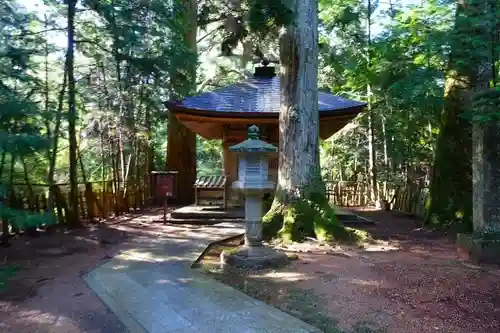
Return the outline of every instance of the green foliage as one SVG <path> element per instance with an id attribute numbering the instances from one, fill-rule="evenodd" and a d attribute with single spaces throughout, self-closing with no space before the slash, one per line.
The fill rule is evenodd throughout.
<path id="1" fill-rule="evenodd" d="M 222 144 L 221 140 L 207 140 L 199 138 L 197 148 L 197 171 L 198 175 L 223 175 L 223 168 L 222 164 L 223 156 Z"/>
<path id="2" fill-rule="evenodd" d="M 320 84 L 324 89 L 349 98 L 366 100 L 366 86 L 370 83 L 372 108 L 375 125 L 375 136 L 376 164 L 379 180 L 399 184 L 414 181 L 412 173 L 423 171 L 428 173 L 433 159 L 435 141 L 443 103 L 443 80 L 447 59 L 448 37 L 452 27 L 453 10 L 449 5 L 430 1 L 411 8 L 394 7 L 388 11 L 389 19 L 380 32 L 371 35 L 371 48 L 367 48 L 367 25 L 368 14 L 366 6 L 359 2 L 324 0 L 320 2 L 320 18 L 325 31 L 322 40 L 324 44 L 320 54 Z M 368 177 L 367 116 L 362 114 L 351 124 L 322 144 L 322 163 L 324 176 L 333 180 L 349 180 L 366 181 Z M 373 26 L 378 23 L 379 15 L 388 15 L 383 12 L 379 14 L 372 12 L 370 16 Z M 371 64 L 368 68 L 367 55 L 370 55 Z M 372 5 L 373 12 L 378 6 Z"/>
<path id="3" fill-rule="evenodd" d="M 37 214 L 11 208 L 6 204 L 10 198 L 9 190 L 17 179 L 15 172 L 18 161 L 26 165 L 26 160 L 34 157 L 48 148 L 48 139 L 41 134 L 42 128 L 39 124 L 43 117 L 38 103 L 35 96 L 35 91 L 40 88 L 38 80 L 32 73 L 36 68 L 32 61 L 33 57 L 41 51 L 35 47 L 39 39 L 31 37 L 22 38 L 16 37 L 27 32 L 34 18 L 24 13 L 15 5 L 0 1 L 0 11 L 7 16 L 0 23 L 0 28 L 5 33 L 0 40 L 0 153 L 2 157 L 0 168 L 0 221 L 6 220 L 10 225 L 23 229 L 54 222 L 51 214 Z"/>
<path id="4" fill-rule="evenodd" d="M 498 37 L 500 19 L 493 1 L 470 0 L 462 3 L 457 3 L 454 28 L 450 34 L 450 58 L 445 86 L 445 100 L 436 149 L 433 174 L 430 190 L 426 223 L 435 227 L 452 225 L 465 231 L 472 231 L 472 126 L 469 119 L 476 121 L 489 121 L 497 111 L 495 105 L 498 101 L 495 90 L 489 90 L 491 81 L 495 82 L 495 73 L 490 69 L 498 59 L 495 42 Z M 467 102 L 473 93 L 480 91 L 474 97 L 472 103 Z"/>
<path id="5" fill-rule="evenodd" d="M 473 122 L 486 123 L 490 121 L 496 121 L 500 119 L 500 110 L 497 108 L 500 104 L 500 87 L 490 89 L 478 92 L 473 97 L 472 107 L 461 115 L 466 119 L 473 121 Z"/>
<path id="6" fill-rule="evenodd" d="M 257 32 L 265 35 L 273 29 L 290 24 L 293 20 L 294 12 L 288 6 L 284 5 L 282 1 L 268 0 L 249 0 L 249 12 L 248 16 L 250 31 Z"/>
<path id="7" fill-rule="evenodd" d="M 19 272 L 20 268 L 19 266 L 13 265 L 8 265 L 10 266 L 0 267 L 0 291 L 3 291 L 7 289 L 9 279 L 14 276 Z"/>
<path id="8" fill-rule="evenodd" d="M 395 184 L 415 183 L 415 174 L 424 174 L 427 182 L 435 154 L 447 165 L 442 174 L 456 170 L 457 178 L 469 179 L 449 161 L 466 160 L 467 150 L 459 149 L 452 155 L 438 153 L 440 145 L 454 148 L 467 147 L 462 140 L 442 139 L 438 144 L 438 135 L 449 132 L 442 124 L 458 120 L 458 115 L 447 119 L 441 115 L 445 103 L 443 90 L 448 68 L 467 73 L 489 56 L 493 61 L 491 87 L 498 87 L 500 42 L 498 36 L 500 6 L 494 1 L 467 0 L 468 8 L 456 14 L 455 2 L 430 0 L 406 8 L 399 0 L 389 4 L 372 0 L 369 13 L 367 2 L 350 0 L 319 0 L 320 36 L 319 87 L 344 97 L 367 101 L 367 84 L 371 87 L 372 113 L 374 117 L 376 162 L 379 179 Z M 163 169 L 165 165 L 167 118 L 163 100 L 193 93 L 194 85 L 171 85 L 174 75 L 186 83 L 194 73 L 182 70 L 197 59 L 186 45 L 183 10 L 178 9 L 182 1 L 115 1 L 83 0 L 76 16 L 76 63 L 79 148 L 83 170 L 79 170 L 79 180 L 120 180 L 120 185 L 141 180 L 148 167 Z M 48 1 L 47 22 L 42 22 L 14 1 L 0 0 L 0 30 L 0 156 L 0 179 L 5 187 L 11 182 L 25 182 L 24 169 L 26 165 L 30 183 L 46 183 L 50 155 L 56 151 L 55 182 L 68 182 L 68 148 L 65 94 L 60 114 L 57 109 L 64 73 L 63 48 L 46 41 L 51 39 L 64 41 L 64 29 L 56 24 L 65 19 L 67 5 L 60 1 Z M 256 0 L 226 2 L 203 0 L 198 2 L 198 23 L 200 30 L 199 56 L 204 66 L 198 66 L 198 89 L 204 91 L 236 82 L 245 76 L 254 57 L 267 56 L 277 50 L 278 28 L 291 22 L 294 13 L 282 1 Z M 367 117 L 362 114 L 351 124 L 321 144 L 322 175 L 333 180 L 366 180 L 368 176 Z M 488 121 L 497 119 L 498 89 L 477 94 L 473 107 L 465 108 L 461 120 Z M 197 149 L 199 174 L 222 174 L 222 148 L 220 142 L 199 139 Z M 447 200 L 452 192 L 464 190 L 444 182 L 439 185 L 442 191 L 433 195 L 444 208 L 453 206 Z M 31 217 L 23 215 L 9 218 L 20 225 L 46 223 L 43 216 Z M 312 205 L 308 203 L 287 213 L 288 220 L 299 220 Z M 319 208 L 313 214 L 318 221 L 330 221 L 331 210 Z M 208 57 L 211 49 L 220 49 L 225 59 Z M 450 216 L 453 221 L 467 209 L 458 207 Z M 54 132 L 57 117 L 62 118 L 59 133 Z M 282 228 L 282 215 L 278 220 L 276 233 Z M 57 147 L 52 147 L 55 135 L 60 139 Z M 221 67 L 209 74 L 210 66 Z M 368 37 L 368 18 L 372 28 Z M 46 77 L 45 60 L 49 64 Z M 4 209 L 6 216 L 14 214 Z"/>

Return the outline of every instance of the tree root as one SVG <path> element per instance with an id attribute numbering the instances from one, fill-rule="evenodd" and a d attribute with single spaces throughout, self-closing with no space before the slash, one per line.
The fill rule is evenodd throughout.
<path id="1" fill-rule="evenodd" d="M 296 200 L 290 203 L 283 203 L 277 196 L 275 199 L 269 211 L 263 218 L 263 237 L 267 240 L 277 238 L 285 242 L 298 242 L 302 241 L 307 237 L 313 237 L 319 240 L 324 241 L 358 242 L 359 238 L 359 234 L 354 230 L 343 226 L 337 220 L 334 209 L 330 205 L 324 196 L 319 195 L 315 198 Z"/>

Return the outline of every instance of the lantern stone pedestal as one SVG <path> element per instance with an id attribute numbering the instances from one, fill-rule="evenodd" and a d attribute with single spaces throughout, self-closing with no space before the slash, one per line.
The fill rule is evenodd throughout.
<path id="1" fill-rule="evenodd" d="M 245 197 L 245 244 L 233 251 L 223 251 L 220 256 L 222 267 L 228 267 L 243 268 L 247 269 L 273 267 L 280 266 L 287 263 L 288 259 L 285 253 L 266 247 L 262 243 L 262 218 L 264 214 L 263 209 L 263 197 L 266 192 L 270 192 L 275 188 L 275 184 L 268 180 L 268 155 L 277 152 L 276 147 L 259 139 L 259 130 L 257 126 L 251 126 L 248 131 L 248 139 L 234 146 L 230 147 L 230 151 L 239 154 L 239 167 L 238 180 L 232 184 L 232 188 L 241 192 Z"/>

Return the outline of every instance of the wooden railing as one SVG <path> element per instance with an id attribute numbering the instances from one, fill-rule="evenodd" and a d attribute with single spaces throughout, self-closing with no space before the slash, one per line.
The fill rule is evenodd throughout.
<path id="1" fill-rule="evenodd" d="M 99 218 L 106 219 L 112 217 L 139 210 L 149 205 L 152 201 L 148 184 L 127 184 L 117 191 L 111 182 L 103 184 L 102 182 L 89 182 L 85 184 L 79 184 L 78 189 L 79 221 L 92 221 Z M 58 184 L 51 187 L 46 185 L 41 185 L 37 184 L 33 185 L 13 184 L 5 201 L 6 207 L 27 212 L 43 214 L 52 212 L 54 217 L 52 224 L 71 225 L 69 207 L 69 197 L 70 193 L 68 184 Z M 49 195 L 52 194 L 52 209 L 49 208 Z M 18 228 L 15 223 L 11 224 L 15 232 Z"/>
<path id="2" fill-rule="evenodd" d="M 399 187 L 394 190 L 393 199 L 394 199 L 391 205 L 391 210 L 407 213 L 421 218 L 425 217 L 426 211 L 426 203 L 429 193 L 428 188 L 424 187 L 420 187 L 416 185 L 409 186 L 404 186 Z"/>
<path id="3" fill-rule="evenodd" d="M 385 198 L 389 202 L 391 210 L 402 212 L 424 218 L 425 214 L 426 201 L 428 196 L 428 189 L 414 184 L 399 185 L 385 184 L 379 184 L 381 198 Z M 359 207 L 366 206 L 371 204 L 368 184 L 364 182 L 344 181 L 340 182 L 326 182 L 327 194 L 330 202 L 339 207 Z"/>
<path id="4" fill-rule="evenodd" d="M 369 188 L 367 184 L 363 182 L 343 181 L 339 182 L 326 182 L 327 194 L 330 202 L 337 206 L 344 207 L 358 207 L 365 206 L 369 204 Z"/>

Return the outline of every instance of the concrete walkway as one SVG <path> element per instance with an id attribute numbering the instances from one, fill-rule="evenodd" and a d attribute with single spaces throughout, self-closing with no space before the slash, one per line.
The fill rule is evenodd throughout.
<path id="1" fill-rule="evenodd" d="M 212 226 L 180 228 L 166 237 L 153 240 L 133 250 L 128 250 L 87 274 L 84 278 L 88 284 L 125 325 L 131 333 L 257 333 L 308 333 L 320 331 L 303 322 L 268 305 L 252 298 L 241 292 L 190 269 L 191 264 L 209 243 L 219 239 L 242 233 L 244 227 L 240 224 L 224 223 Z"/>

